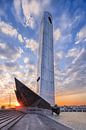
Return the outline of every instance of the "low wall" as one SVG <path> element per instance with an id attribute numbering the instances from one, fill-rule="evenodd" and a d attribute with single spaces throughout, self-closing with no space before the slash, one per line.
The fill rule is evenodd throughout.
<path id="1" fill-rule="evenodd" d="M 52 110 L 45 109 L 34 107 L 26 107 L 18 109 L 20 111 L 31 114 L 41 114 L 48 115 L 52 115 Z"/>

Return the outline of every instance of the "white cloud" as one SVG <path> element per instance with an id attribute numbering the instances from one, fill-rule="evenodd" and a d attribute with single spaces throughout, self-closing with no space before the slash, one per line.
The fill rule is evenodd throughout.
<path id="1" fill-rule="evenodd" d="M 32 70 L 34 72 L 36 70 L 36 66 L 32 64 L 26 64 L 25 68 L 28 69 Z"/>
<path id="2" fill-rule="evenodd" d="M 55 68 L 55 80 L 56 92 L 58 92 L 58 94 L 64 95 L 64 93 L 67 94 L 82 92 L 84 92 L 85 89 L 86 91 L 86 78 L 85 80 L 86 74 L 86 70 L 85 72 L 86 68 L 86 51 L 83 47 L 82 49 L 78 48 L 73 48 L 69 50 L 66 57 L 64 58 L 66 59 L 62 59 L 63 61 L 60 60 L 59 62 L 59 58 L 61 59 L 62 56 L 60 52 L 60 55 L 58 51 L 57 56 L 58 57 L 60 57 L 56 59 L 56 57 L 55 60 L 56 60 L 55 63 L 56 63 Z M 70 62 L 68 67 L 64 69 L 61 69 L 60 64 L 62 65 L 62 64 L 64 65 L 67 60 L 67 58 L 71 59 L 72 57 L 72 60 Z M 64 54 L 63 55 L 64 57 Z"/>
<path id="3" fill-rule="evenodd" d="M 29 1 L 27 0 L 22 0 L 22 7 L 24 16 L 24 20 L 25 26 L 30 26 L 32 28 L 36 27 L 35 26 L 35 20 L 34 16 L 38 16 L 40 14 L 41 8 L 40 3 L 38 1 L 34 0 Z"/>
<path id="4" fill-rule="evenodd" d="M 64 52 L 63 51 L 59 51 L 55 53 L 55 59 L 60 60 L 64 57 Z"/>
<path id="5" fill-rule="evenodd" d="M 22 35 L 19 33 L 18 32 L 16 28 L 15 28 L 11 25 L 3 21 L 0 21 L 0 32 L 4 33 L 4 34 L 9 36 L 12 37 L 19 38 L 17 39 L 21 42 L 24 42 Z"/>
<path id="6" fill-rule="evenodd" d="M 41 8 L 40 3 L 38 1 L 30 0 L 32 1 L 24 0 L 18 0 L 20 1 L 14 0 L 14 8 L 16 12 L 16 14 L 20 22 L 23 23 L 24 26 L 28 26 L 32 28 L 36 27 L 35 26 L 35 21 L 34 16 L 38 16 L 40 12 Z"/>
<path id="7" fill-rule="evenodd" d="M 19 1 L 15 0 L 14 1 L 14 8 L 16 13 L 15 18 L 17 16 L 18 19 L 20 23 L 22 23 L 25 27 L 28 26 L 32 28 L 36 27 L 35 26 L 35 18 L 39 16 L 42 11 L 43 11 L 46 6 L 48 6 L 48 5 L 50 2 L 50 0 L 46 0 L 48 1 L 44 0 L 42 1 L 34 0 L 28 1 L 30 0 L 17 0 Z"/>
<path id="8" fill-rule="evenodd" d="M 14 61 L 21 57 L 21 56 L 23 52 L 23 50 L 19 47 L 13 46 L 13 45 L 9 43 L 1 42 L 0 45 L 0 58 L 3 59 L 7 59 L 8 61 L 11 60 L 9 61 Z"/>
<path id="9" fill-rule="evenodd" d="M 19 46 L 18 51 L 20 54 L 24 53 L 23 49 L 20 47 Z"/>
<path id="10" fill-rule="evenodd" d="M 23 38 L 21 34 L 18 34 L 18 39 L 21 43 L 24 42 Z"/>
<path id="11" fill-rule="evenodd" d="M 72 62 L 74 65 L 75 63 L 85 51 L 85 49 L 83 47 L 81 50 Z"/>
<path id="12" fill-rule="evenodd" d="M 60 18 L 60 26 L 61 30 L 65 31 L 63 30 L 67 31 L 66 30 L 70 31 L 71 25 L 71 20 L 69 16 L 65 13 L 64 12 Z"/>
<path id="13" fill-rule="evenodd" d="M 17 37 L 18 32 L 17 31 L 17 30 L 10 25 L 4 22 L 5 21 L 0 21 L 0 31 L 5 34 L 8 35 L 12 36 L 13 38 L 13 36 L 16 37 Z"/>
<path id="14" fill-rule="evenodd" d="M 27 56 L 26 58 L 25 56 L 24 61 L 25 64 L 29 62 L 29 58 Z"/>
<path id="15" fill-rule="evenodd" d="M 38 43 L 33 39 L 29 39 L 25 38 L 26 44 L 26 48 L 30 48 L 33 52 L 34 51 L 38 48 Z"/>
<path id="16" fill-rule="evenodd" d="M 13 26 L 6 23 L 2 21 L 0 23 L 0 31 L 7 35 L 11 36 L 12 37 L 18 38 L 19 42 L 26 42 L 26 48 L 30 48 L 33 52 L 34 51 L 37 49 L 38 45 L 38 43 L 33 39 L 28 39 L 24 37 L 19 33 L 18 32 Z M 6 45 L 4 44 L 5 45 L 2 44 L 0 45 L 4 47 Z"/>
<path id="17" fill-rule="evenodd" d="M 30 26 L 28 27 L 34 28 L 35 26 L 35 21 L 33 17 L 29 16 L 28 16 L 27 20 L 25 17 L 25 27 Z"/>
<path id="18" fill-rule="evenodd" d="M 28 57 L 25 57 L 25 67 L 24 65 L 20 65 L 15 62 L 8 61 L 7 63 L 5 60 L 4 64 L 1 64 L 0 62 L 0 83 L 1 87 L 0 88 L 0 92 L 3 92 L 1 93 L 0 93 L 0 97 L 7 97 L 8 93 L 11 91 L 12 94 L 14 91 L 15 85 L 14 81 L 14 77 L 18 78 L 19 80 L 23 82 L 30 88 L 34 91 L 36 92 L 37 88 L 36 83 L 37 76 L 36 78 L 36 70 L 35 65 L 32 65 L 27 62 L 29 61 Z M 10 85 L 11 83 L 11 87 L 9 87 Z M 27 65 L 27 69 L 26 67 Z"/>
<path id="19" fill-rule="evenodd" d="M 1 49 L 5 49 L 6 47 L 6 43 L 5 45 L 2 41 L 2 43 L 0 43 L 0 47 Z"/>
<path id="20" fill-rule="evenodd" d="M 58 41 L 59 40 L 61 36 L 61 32 L 59 28 L 57 28 L 54 32 L 54 37 L 55 41 Z"/>
<path id="21" fill-rule="evenodd" d="M 38 1 L 34 0 L 29 1 L 27 0 L 22 0 L 22 4 L 23 12 L 26 18 L 28 18 L 29 13 L 30 14 L 39 15 L 41 8 L 40 3 Z"/>
<path id="22" fill-rule="evenodd" d="M 19 60 L 17 64 L 15 60 L 16 60 L 21 57 L 21 55 L 23 52 L 22 48 L 18 47 L 19 46 L 14 46 L 14 44 L 6 43 L 0 43 L 0 59 L 2 55 L 2 57 L 7 58 L 5 59 L 2 69 L 0 64 L 0 73 L 2 70 L 3 74 L 1 75 L 0 76 L 0 84 L 3 86 L 0 88 L 3 88 L 1 92 L 3 91 L 4 94 L 3 94 L 5 98 L 7 96 L 9 91 L 12 90 L 12 94 L 14 91 L 15 85 L 14 81 L 14 77 L 16 77 L 20 79 L 22 81 L 29 87 L 35 91 L 36 91 L 36 81 L 37 77 L 36 67 L 35 65 L 31 65 L 27 62 L 29 62 L 29 57 L 25 57 L 24 62 L 25 62 L 25 66 L 21 65 L 21 62 L 19 66 Z M 14 0 L 15 6 L 15 11 L 17 12 L 13 12 L 15 16 L 16 20 L 25 26 L 31 26 L 29 27 L 34 28 L 35 26 L 35 19 L 37 16 L 38 18 L 41 10 L 42 12 L 43 6 L 39 3 L 42 3 L 42 1 L 31 0 L 31 1 L 28 0 L 28 4 L 30 4 L 26 6 L 28 6 L 27 8 L 22 2 L 22 1 L 25 2 L 26 0 L 25 1 L 21 0 Z M 0 28 L 1 32 L 13 38 L 17 38 L 20 42 L 26 42 L 26 47 L 32 49 L 30 50 L 35 51 L 37 49 L 38 45 L 37 41 L 36 41 L 33 39 L 27 40 L 29 39 L 24 39 L 22 35 L 19 33 L 17 29 L 10 24 L 8 23 L 2 22 L 5 24 L 3 24 L 4 26 L 1 25 Z M 45 6 L 47 5 L 49 0 L 43 0 L 44 7 Z M 2 97 L 2 95 L 0 92 L 0 96 Z M 10 85 L 11 83 L 11 87 L 9 87 Z M 24 7 L 24 8 L 21 7 L 25 6 Z M 29 7 L 29 11 L 28 8 Z M 24 18 L 23 16 L 24 14 Z"/>
<path id="23" fill-rule="evenodd" d="M 14 4 L 14 10 L 13 10 L 13 13 L 15 15 L 15 19 L 18 20 L 18 22 L 19 22 L 23 24 L 22 20 L 23 21 L 23 19 L 21 15 L 21 7 L 23 7 L 21 5 L 23 5 L 21 4 L 21 0 L 14 0 L 13 4 Z M 14 11 L 16 12 L 14 13 Z M 16 14 L 16 15 L 15 14 Z"/>
<path id="24" fill-rule="evenodd" d="M 71 74 L 65 79 L 63 84 L 68 84 L 72 83 L 76 78 L 77 80 L 78 75 L 77 77 L 78 72 L 75 72 Z"/>
<path id="25" fill-rule="evenodd" d="M 75 41 L 76 39 L 75 44 L 78 44 L 83 41 L 86 41 L 86 26 L 85 26 L 77 33 L 76 37 Z"/>
<path id="26" fill-rule="evenodd" d="M 24 66 L 22 65 L 20 65 L 20 69 L 24 69 Z"/>
<path id="27" fill-rule="evenodd" d="M 68 51 L 68 52 L 66 56 L 67 57 L 75 57 L 73 58 L 77 57 L 78 53 L 79 55 L 80 50 L 77 48 L 73 48 L 69 50 Z"/>

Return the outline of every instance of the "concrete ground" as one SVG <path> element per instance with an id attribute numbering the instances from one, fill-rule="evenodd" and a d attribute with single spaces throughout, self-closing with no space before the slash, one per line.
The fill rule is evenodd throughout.
<path id="1" fill-rule="evenodd" d="M 71 130 L 71 129 L 59 123 L 58 123 L 51 119 L 45 116 L 44 116 L 37 114 L 26 114 L 23 118 L 19 120 L 16 124 L 9 128 L 8 130 Z"/>

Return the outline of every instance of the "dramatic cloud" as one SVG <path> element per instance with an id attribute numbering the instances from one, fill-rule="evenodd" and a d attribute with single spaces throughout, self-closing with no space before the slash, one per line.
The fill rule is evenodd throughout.
<path id="1" fill-rule="evenodd" d="M 38 43 L 33 39 L 29 39 L 25 37 L 24 37 L 19 33 L 18 32 L 13 26 L 8 24 L 3 21 L 1 21 L 0 24 L 0 31 L 6 35 L 8 35 L 10 37 L 14 37 L 18 39 L 20 41 L 18 42 L 24 43 L 25 41 L 26 45 L 26 48 L 30 48 L 33 52 L 34 51 L 37 49 L 38 45 Z"/>
<path id="2" fill-rule="evenodd" d="M 26 27 L 28 26 L 32 28 L 36 27 L 35 26 L 35 21 L 36 23 L 35 18 L 39 16 L 40 14 L 44 9 L 50 2 L 50 0 L 47 0 L 47 3 L 46 0 L 42 1 L 43 2 L 36 0 L 30 0 L 32 1 L 26 0 L 19 0 L 17 3 L 17 0 L 14 0 L 14 7 L 17 17 L 22 24 Z M 41 3 L 41 7 L 40 5 Z"/>
<path id="3" fill-rule="evenodd" d="M 56 88 L 57 88 L 56 92 L 59 92 L 59 95 L 64 93 L 67 94 L 71 94 L 81 92 L 83 92 L 83 88 L 82 90 L 83 87 L 85 91 L 86 89 L 86 79 L 85 81 L 86 73 L 86 59 L 85 54 L 86 56 L 86 50 L 82 48 L 83 49 L 79 50 L 79 53 L 78 51 L 76 55 L 75 50 L 74 48 L 73 50 L 71 49 L 68 53 L 68 58 L 72 56 L 74 59 L 70 65 L 67 69 L 62 71 L 62 70 L 59 69 L 59 65 L 58 67 L 56 67 L 55 73 L 56 79 L 55 77 L 56 81 Z"/>
<path id="4" fill-rule="evenodd" d="M 5 64 L 1 64 L 0 62 L 0 74 L 1 72 L 0 79 L 0 90 L 1 94 L 0 92 L 0 97 L 7 97 L 7 95 L 9 96 L 10 91 L 12 95 L 13 94 L 14 96 L 14 92 L 15 86 L 14 77 L 18 78 L 18 79 L 24 83 L 30 88 L 36 92 L 37 92 L 36 80 L 37 78 L 37 71 L 35 65 L 29 64 L 27 56 L 25 59 L 24 57 L 25 65 L 21 65 L 21 67 L 17 62 L 11 61 L 7 61 L 3 63 Z"/>
<path id="5" fill-rule="evenodd" d="M 39 32 L 41 25 L 41 19 L 43 11 L 48 11 L 52 14 L 53 20 L 53 25 L 54 29 L 53 33 L 54 41 L 54 52 L 55 77 L 55 82 L 56 94 L 58 95 L 62 95 L 78 93 L 82 93 L 86 91 L 86 78 L 85 80 L 86 74 L 86 39 L 86 4 L 85 2 L 81 0 L 81 1 L 77 3 L 77 0 L 71 2 L 67 0 L 51 1 L 53 0 L 14 0 L 11 2 L 6 2 L 2 0 L 0 6 L 0 61 L 0 97 L 5 97 L 5 96 L 9 97 L 10 90 L 13 95 L 14 95 L 14 91 L 15 87 L 14 77 L 18 78 L 20 80 L 33 90 L 37 92 L 37 81 L 36 83 L 37 77 L 37 58 L 38 52 L 37 54 L 38 48 L 38 43 L 40 36 Z"/>

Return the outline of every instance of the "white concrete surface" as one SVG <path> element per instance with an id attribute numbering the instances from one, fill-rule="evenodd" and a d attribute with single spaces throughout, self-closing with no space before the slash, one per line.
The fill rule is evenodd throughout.
<path id="1" fill-rule="evenodd" d="M 40 77 L 40 80 L 38 82 L 38 87 L 40 88 L 39 90 L 40 96 L 41 96 L 52 105 L 56 104 L 55 103 L 54 87 L 54 56 L 53 52 L 54 54 L 53 49 L 53 26 L 52 17 L 50 13 L 46 12 L 44 12 L 44 14 L 42 18 L 41 25 L 40 41 L 39 48 L 39 56 L 38 71 L 38 77 Z"/>
<path id="2" fill-rule="evenodd" d="M 12 127 L 8 130 L 71 130 L 71 129 L 65 126 L 60 124 L 61 123 L 56 123 L 56 122 L 44 116 L 39 115 L 35 114 L 28 114 L 26 115 L 17 123 Z"/>

